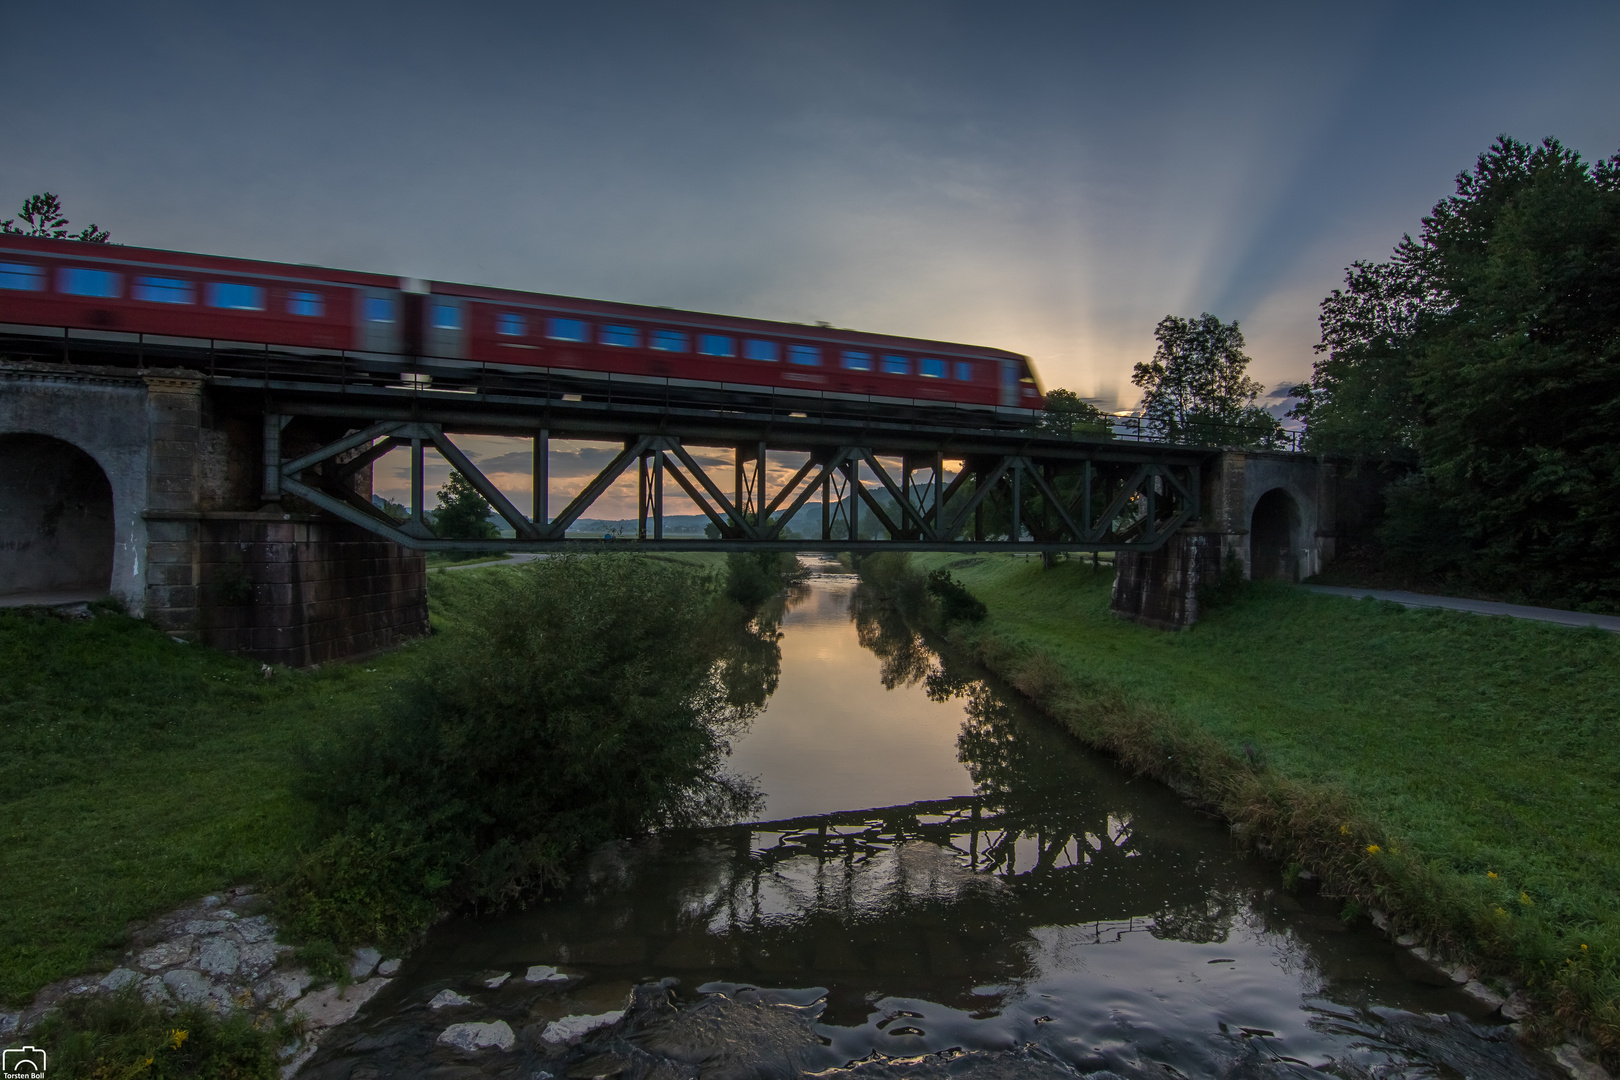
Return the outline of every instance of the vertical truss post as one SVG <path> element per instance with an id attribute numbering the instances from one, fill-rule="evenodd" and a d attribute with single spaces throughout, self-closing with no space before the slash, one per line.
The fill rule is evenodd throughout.
<path id="1" fill-rule="evenodd" d="M 411 524 L 424 530 L 427 526 L 424 519 L 423 494 L 424 473 L 423 464 L 423 439 L 414 436 L 411 441 Z"/>
<path id="2" fill-rule="evenodd" d="M 831 510 L 832 470 L 828 469 L 823 474 L 821 483 L 822 489 L 822 525 L 821 540 L 826 541 L 831 541 Z"/>
<path id="3" fill-rule="evenodd" d="M 1021 541 L 1022 523 L 1022 509 L 1021 505 L 1023 464 L 1022 459 L 1016 459 L 1011 470 L 1011 529 L 1009 540 L 1015 543 Z"/>
<path id="4" fill-rule="evenodd" d="M 278 503 L 282 498 L 281 480 L 281 431 L 290 418 L 268 413 L 264 416 L 263 429 L 263 460 L 264 464 L 263 485 L 263 498 L 266 503 Z"/>
<path id="5" fill-rule="evenodd" d="M 1143 538 L 1150 541 L 1156 537 L 1156 490 L 1160 482 L 1158 476 L 1150 471 L 1145 479 L 1144 490 L 1144 523 Z"/>
<path id="6" fill-rule="evenodd" d="M 901 460 L 901 497 L 905 507 L 910 507 L 912 503 L 912 462 L 903 454 Z M 910 517 L 902 507 L 898 523 L 903 531 L 901 535 L 893 539 L 909 539 L 913 530 L 910 524 Z"/>
<path id="7" fill-rule="evenodd" d="M 549 429 L 540 429 L 535 436 L 533 452 L 533 505 L 530 518 L 544 530 L 549 520 Z"/>
<path id="8" fill-rule="evenodd" d="M 849 540 L 854 541 L 859 540 L 859 497 L 858 493 L 860 462 L 859 455 L 851 455 L 845 467 L 847 490 L 845 501 L 846 514 L 849 530 Z"/>
<path id="9" fill-rule="evenodd" d="M 653 495 L 654 539 L 660 541 L 663 537 L 663 496 L 664 456 L 662 452 L 654 454 L 653 463 Z"/>
<path id="10" fill-rule="evenodd" d="M 1092 501 L 1092 462 L 1088 459 L 1083 462 L 1082 479 L 1081 508 L 1082 512 L 1079 523 L 1085 534 L 1076 539 L 1091 540 L 1094 528 Z M 1094 564 L 1096 561 L 1096 552 L 1094 552 Z"/>
<path id="11" fill-rule="evenodd" d="M 937 451 L 934 457 L 933 518 L 932 522 L 936 535 L 940 534 L 943 527 L 945 509 L 944 504 L 943 453 Z"/>
<path id="12" fill-rule="evenodd" d="M 647 539 L 647 526 L 650 494 L 649 473 L 649 456 L 643 452 L 638 458 L 638 516 L 637 539 L 643 541 Z"/>
<path id="13" fill-rule="evenodd" d="M 974 508 L 974 540 L 978 543 L 985 542 L 984 500 L 980 499 Z M 975 490 L 976 497 L 982 489 L 985 475 L 983 469 L 976 469 L 974 474 Z"/>
<path id="14" fill-rule="evenodd" d="M 755 521 L 759 529 L 765 530 L 769 524 L 766 520 L 768 503 L 767 498 L 767 449 L 765 441 L 759 441 L 757 451 L 755 481 L 755 492 L 757 501 Z"/>

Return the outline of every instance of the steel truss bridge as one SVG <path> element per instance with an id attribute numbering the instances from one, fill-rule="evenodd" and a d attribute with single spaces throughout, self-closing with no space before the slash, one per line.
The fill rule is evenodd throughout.
<path id="1" fill-rule="evenodd" d="M 835 552 L 884 550 L 1151 551 L 1198 514 L 1203 449 L 1031 433 L 1032 412 L 876 400 L 552 371 L 458 383 L 476 364 L 429 373 L 417 366 L 384 382 L 324 383 L 217 370 L 211 380 L 220 390 L 263 397 L 265 492 L 271 501 L 289 495 L 412 549 L 552 552 L 602 547 L 604 538 L 569 535 L 596 502 L 626 475 L 635 475 L 639 493 L 635 545 L 669 551 L 764 550 Z M 434 449 L 481 494 L 516 536 L 498 541 L 436 537 L 425 512 L 424 453 Z M 463 433 L 531 438 L 535 516 L 526 516 L 456 443 Z M 614 442 L 622 447 L 559 513 L 549 516 L 549 446 L 554 440 Z M 411 457 L 409 517 L 398 521 L 355 491 L 354 477 L 385 454 L 403 448 Z M 664 498 L 678 490 L 707 518 L 718 538 L 668 535 Z M 788 523 L 819 505 L 819 528 L 807 537 L 787 534 Z M 289 446 L 288 430 L 338 432 L 314 446 Z M 794 471 L 779 487 L 769 484 L 769 463 L 786 457 Z M 864 518 L 877 523 L 886 539 L 860 539 Z M 716 449 L 730 465 L 714 464 Z"/>
<path id="2" fill-rule="evenodd" d="M 1216 448 L 1161 444 L 1143 426 L 1116 426 L 1111 436 L 1074 437 L 1033 431 L 1038 412 L 801 390 L 329 350 L 295 350 L 244 343 L 100 332 L 5 326 L 0 339 L 8 350 L 45 359 L 145 367 L 155 364 L 189 368 L 205 376 L 216 401 L 229 412 L 263 417 L 263 490 L 270 504 L 289 495 L 363 528 L 417 550 L 552 552 L 602 547 L 603 539 L 569 534 L 602 496 L 628 473 L 638 478 L 636 546 L 670 551 L 761 550 L 840 552 L 881 550 L 1152 551 L 1199 514 L 1201 470 Z M 431 448 L 476 488 L 516 535 L 499 541 L 438 538 L 426 514 L 423 456 Z M 455 441 L 466 434 L 532 438 L 535 516 L 525 516 Z M 559 514 L 549 515 L 549 446 L 555 440 L 618 443 L 621 449 Z M 399 521 L 357 493 L 355 480 L 365 467 L 398 448 L 411 457 L 410 514 Z M 668 535 L 665 525 L 665 494 L 683 493 L 709 521 L 719 538 Z M 818 505 L 821 526 L 809 536 L 788 536 L 789 522 Z M 780 487 L 768 483 L 768 465 L 787 457 L 793 473 Z M 859 538 L 871 521 L 885 538 Z M 713 464 L 718 449 L 730 467 Z"/>

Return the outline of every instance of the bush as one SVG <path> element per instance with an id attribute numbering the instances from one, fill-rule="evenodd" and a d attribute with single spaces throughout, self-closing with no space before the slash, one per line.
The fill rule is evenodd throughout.
<path id="1" fill-rule="evenodd" d="M 424 927 L 435 908 L 464 904 L 493 910 L 562 882 L 570 858 L 603 840 L 641 834 L 659 824 L 723 819 L 753 805 L 751 788 L 720 773 L 728 735 L 750 712 L 731 703 L 720 660 L 735 639 L 733 610 L 715 595 L 708 579 L 688 568 L 623 554 L 541 560 L 470 585 L 462 603 L 479 611 L 424 654 L 421 668 L 389 714 L 346 734 L 311 758 L 309 789 L 338 832 L 304 862 L 285 890 L 286 919 L 301 934 L 342 943 L 399 938 Z"/>
<path id="2" fill-rule="evenodd" d="M 961 621 L 973 623 L 983 622 L 987 615 L 987 609 L 984 603 L 974 596 L 951 576 L 949 572 L 941 568 L 930 573 L 927 578 L 927 592 L 939 602 L 942 617 L 946 622 Z"/>
<path id="3" fill-rule="evenodd" d="M 30 1039 L 48 1051 L 50 1076 L 105 1078 L 139 1077 L 154 1080 L 273 1080 L 279 1075 L 275 1049 L 287 1032 L 259 1027 L 243 1012 L 224 1018 L 202 1006 L 185 1006 L 172 1015 L 143 1002 L 133 987 L 113 996 L 85 995 L 68 997 L 30 1033 Z"/>
<path id="4" fill-rule="evenodd" d="M 788 586 L 803 579 L 807 574 L 792 552 L 769 551 L 728 552 L 725 590 L 728 597 L 747 608 L 757 605 Z"/>

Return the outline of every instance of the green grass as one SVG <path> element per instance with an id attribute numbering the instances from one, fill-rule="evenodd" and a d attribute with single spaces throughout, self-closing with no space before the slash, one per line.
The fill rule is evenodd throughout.
<path id="1" fill-rule="evenodd" d="M 331 665 L 313 672 L 281 669 L 265 680 L 259 662 L 176 642 L 144 623 L 108 612 L 89 620 L 65 620 L 37 610 L 0 610 L 0 737 L 11 774 L 0 795 L 0 1001 L 24 1004 L 40 986 L 71 974 L 112 964 L 130 924 L 236 882 L 272 880 L 312 841 L 310 816 L 292 792 L 298 749 L 323 728 L 375 707 L 391 678 L 404 670 L 418 644 L 354 665 Z"/>
<path id="2" fill-rule="evenodd" d="M 1565 1008 L 1613 1020 L 1620 981 L 1620 637 L 1601 631 L 1323 596 L 1279 584 L 1254 583 L 1185 633 L 1164 633 L 1124 622 L 1107 611 L 1112 573 L 1069 561 L 1043 572 L 1037 560 L 933 558 L 918 560 L 920 569 L 943 565 L 989 606 L 990 619 L 977 634 L 983 655 L 1046 657 L 1070 692 L 1126 703 L 1213 740 L 1229 763 L 1259 756 L 1267 773 L 1298 786 L 1341 795 L 1410 865 L 1398 875 L 1386 851 L 1366 855 L 1361 880 L 1387 883 L 1386 903 L 1408 905 L 1411 918 L 1466 952 L 1495 956 L 1521 977 L 1564 988 Z"/>

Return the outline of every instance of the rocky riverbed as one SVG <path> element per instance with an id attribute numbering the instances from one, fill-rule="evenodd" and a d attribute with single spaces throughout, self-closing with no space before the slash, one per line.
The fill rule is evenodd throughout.
<path id="1" fill-rule="evenodd" d="M 157 1006 L 201 1005 L 225 1014 L 246 1010 L 267 1027 L 286 1019 L 301 1033 L 282 1048 L 284 1076 L 290 1076 L 311 1056 L 328 1030 L 349 1020 L 389 982 L 401 963 L 370 948 L 356 950 L 349 963 L 350 983 L 314 989 L 311 973 L 294 962 L 294 948 L 276 941 L 276 926 L 264 910 L 265 902 L 248 887 L 239 887 L 162 915 L 134 932 L 119 965 L 110 972 L 74 976 L 41 989 L 30 1006 L 19 1013 L 0 1013 L 0 1038 L 27 1031 L 58 1003 L 73 995 L 131 991 Z"/>

